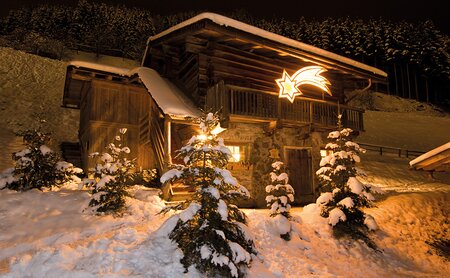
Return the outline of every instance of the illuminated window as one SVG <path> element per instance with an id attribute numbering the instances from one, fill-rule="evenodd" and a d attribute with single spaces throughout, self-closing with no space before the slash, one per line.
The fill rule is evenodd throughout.
<path id="1" fill-rule="evenodd" d="M 226 146 L 230 149 L 232 156 L 230 160 L 230 162 L 239 162 L 241 159 L 240 147 L 238 146 Z"/>
<path id="2" fill-rule="evenodd" d="M 320 152 L 321 157 L 323 158 L 333 153 L 333 151 L 331 150 L 321 149 Z"/>

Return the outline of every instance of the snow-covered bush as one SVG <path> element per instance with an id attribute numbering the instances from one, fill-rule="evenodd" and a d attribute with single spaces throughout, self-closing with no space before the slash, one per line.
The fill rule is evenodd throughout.
<path id="1" fill-rule="evenodd" d="M 120 216 L 124 213 L 126 201 L 124 197 L 130 197 L 127 188 L 132 184 L 135 165 L 134 160 L 128 160 L 125 156 L 131 152 L 128 146 L 122 146 L 123 135 L 128 130 L 125 128 L 121 128 L 113 141 L 117 143 L 110 143 L 106 148 L 108 151 L 101 154 L 97 153 L 91 154 L 91 158 L 98 158 L 98 164 L 92 169 L 90 169 L 90 178 L 84 180 L 84 183 L 92 187 L 91 193 L 92 197 L 89 206 L 93 208 L 96 213 L 101 214 L 112 214 L 116 216 Z"/>
<path id="2" fill-rule="evenodd" d="M 249 193 L 245 187 L 241 186 L 238 182 L 225 167 L 231 156 L 230 150 L 225 146 L 222 138 L 218 138 L 211 132 L 218 124 L 218 114 L 209 113 L 196 120 L 200 127 L 202 135 L 192 137 L 186 145 L 179 150 L 178 156 L 183 159 L 185 165 L 174 165 L 172 169 L 162 175 L 161 180 L 163 184 L 178 181 L 195 188 L 193 198 L 174 208 L 185 208 L 182 212 L 170 218 L 167 222 L 177 222 L 169 233 L 169 237 L 178 244 L 184 255 L 181 261 L 187 270 L 189 266 L 193 265 L 204 274 L 209 277 L 241 277 L 245 275 L 245 268 L 249 266 L 252 259 L 251 255 L 256 253 L 251 235 L 249 234 L 245 225 L 246 217 L 233 202 L 239 197 L 248 197 Z"/>
<path id="3" fill-rule="evenodd" d="M 367 230 L 377 230 L 377 225 L 373 217 L 364 213 L 361 208 L 371 207 L 374 200 L 371 190 L 371 186 L 362 184 L 357 178 L 358 171 L 355 165 L 361 160 L 358 154 L 365 151 L 356 143 L 351 141 L 353 131 L 348 128 L 341 128 L 341 115 L 338 116 L 338 130 L 330 132 L 328 136 L 330 142 L 326 145 L 326 149 L 331 151 L 330 154 L 323 158 L 320 163 L 321 168 L 316 173 L 319 179 L 321 187 L 329 190 L 329 192 L 322 193 L 316 202 L 321 209 L 321 216 L 328 218 L 328 223 L 333 226 L 333 230 L 336 236 L 347 235 L 358 238 L 367 239 L 366 234 Z"/>
<path id="4" fill-rule="evenodd" d="M 44 133 L 36 129 L 31 129 L 17 134 L 22 136 L 26 148 L 18 152 L 13 153 L 14 168 L 5 170 L 0 176 L 0 189 L 6 188 L 18 191 L 25 191 L 35 188 L 40 190 L 63 186 L 76 188 L 81 181 L 76 175 L 82 173 L 81 169 L 75 167 L 70 163 L 61 160 L 58 154 L 54 152 L 46 145 L 50 142 L 50 138 L 49 134 Z"/>
<path id="5" fill-rule="evenodd" d="M 291 217 L 290 212 L 289 213 L 291 207 L 290 203 L 294 201 L 294 190 L 289 183 L 289 178 L 287 174 L 284 170 L 284 163 L 280 161 L 277 161 L 271 164 L 273 169 L 270 175 L 271 185 L 270 183 L 265 189 L 267 193 L 266 199 L 267 205 L 270 209 L 270 216 L 274 218 L 280 233 L 280 237 L 286 240 L 290 240 L 291 236 L 291 225 L 289 221 Z"/>

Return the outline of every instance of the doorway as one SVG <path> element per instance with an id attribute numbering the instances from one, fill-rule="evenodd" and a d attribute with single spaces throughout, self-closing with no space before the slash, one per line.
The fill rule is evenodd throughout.
<path id="1" fill-rule="evenodd" d="M 289 176 L 289 182 L 295 191 L 294 200 L 293 205 L 304 205 L 309 203 L 313 201 L 314 199 L 313 181 L 312 174 L 312 165 L 311 148 L 303 147 L 284 147 L 284 155 L 286 160 L 286 164 Z"/>

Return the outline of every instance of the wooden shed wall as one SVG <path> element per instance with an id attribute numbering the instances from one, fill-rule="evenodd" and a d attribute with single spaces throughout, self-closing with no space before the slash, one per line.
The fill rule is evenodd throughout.
<path id="1" fill-rule="evenodd" d="M 139 125 L 141 117 L 147 114 L 150 106 L 151 98 L 146 89 L 141 87 L 108 81 L 94 80 L 90 83 L 90 88 L 81 96 L 80 111 L 80 140 L 82 147 L 82 154 L 83 168 L 87 169 L 95 165 L 94 159 L 89 159 L 88 155 L 93 152 L 105 152 L 107 144 L 112 143 L 120 128 L 127 128 L 124 138 L 123 145 L 129 147 L 131 151 L 129 155 L 130 159 L 137 158 L 137 164 L 144 168 L 150 167 L 152 163 L 151 158 L 151 153 L 146 151 L 146 148 L 139 145 Z"/>

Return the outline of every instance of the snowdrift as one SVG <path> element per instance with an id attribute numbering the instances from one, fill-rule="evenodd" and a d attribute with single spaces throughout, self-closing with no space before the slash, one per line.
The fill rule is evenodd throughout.
<path id="1" fill-rule="evenodd" d="M 137 199 L 129 199 L 129 213 L 122 218 L 114 218 L 110 216 L 94 216 L 85 210 L 90 197 L 86 191 L 61 190 L 54 192 L 42 192 L 34 190 L 22 194 L 7 190 L 0 191 L 0 277 L 24 277 L 30 274 L 34 277 L 96 277 L 100 276 L 117 277 L 202 277 L 195 269 L 190 269 L 188 274 L 183 274 L 184 268 L 179 262 L 182 254 L 168 238 L 165 232 L 158 229 L 169 216 L 156 215 L 164 205 L 158 196 L 159 191 L 136 186 L 133 191 Z M 449 238 L 449 224 L 446 218 L 450 210 L 450 194 L 441 192 L 394 194 L 377 203 L 377 207 L 369 210 L 381 228 L 372 235 L 381 252 L 374 251 L 361 242 L 337 241 L 331 236 L 331 229 L 324 218 L 319 217 L 315 204 L 293 209 L 293 239 L 287 242 L 280 238 L 268 210 L 245 210 L 250 219 L 249 227 L 254 236 L 257 250 L 261 253 L 254 259 L 248 277 L 332 277 L 336 276 L 355 277 L 424 277 L 442 277 L 450 275 L 450 264 L 430 243 Z"/>

